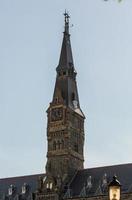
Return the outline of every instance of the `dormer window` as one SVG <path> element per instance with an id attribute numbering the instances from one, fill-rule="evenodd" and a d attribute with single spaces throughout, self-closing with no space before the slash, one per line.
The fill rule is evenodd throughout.
<path id="1" fill-rule="evenodd" d="M 44 183 L 46 179 L 46 175 L 43 179 L 43 183 Z"/>
<path id="2" fill-rule="evenodd" d="M 71 97 L 72 102 L 75 109 L 78 107 L 78 101 L 76 99 L 75 94 L 76 93 L 72 92 Z"/>
<path id="3" fill-rule="evenodd" d="M 102 184 L 103 186 L 107 186 L 108 183 L 107 178 L 107 174 L 105 173 L 103 177 Z"/>
<path id="4" fill-rule="evenodd" d="M 78 103 L 75 99 L 73 102 L 73 104 L 75 109 L 79 108 L 78 107 Z"/>
<path id="5" fill-rule="evenodd" d="M 12 188 L 9 188 L 8 191 L 8 195 L 12 195 Z"/>
<path id="6" fill-rule="evenodd" d="M 87 180 L 87 186 L 86 187 L 90 189 L 92 186 L 91 176 L 89 176 Z"/>
<path id="7" fill-rule="evenodd" d="M 12 185 L 11 184 L 8 190 L 8 195 L 12 196 L 11 195 L 13 194 L 14 186 Z"/>
<path id="8" fill-rule="evenodd" d="M 25 194 L 27 191 L 27 184 L 25 182 L 22 187 L 22 194 Z"/>

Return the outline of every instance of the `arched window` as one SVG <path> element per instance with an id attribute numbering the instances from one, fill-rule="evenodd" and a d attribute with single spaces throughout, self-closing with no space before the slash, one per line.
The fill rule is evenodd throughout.
<path id="1" fill-rule="evenodd" d="M 61 143 L 62 149 L 64 149 L 64 140 L 62 140 Z"/>
<path id="2" fill-rule="evenodd" d="M 65 92 L 63 90 L 61 93 L 62 98 L 65 100 Z"/>
<path id="3" fill-rule="evenodd" d="M 75 143 L 74 146 L 74 151 L 78 152 L 79 148 L 78 150 L 78 144 Z"/>
<path id="4" fill-rule="evenodd" d="M 57 103 L 58 103 L 58 97 L 55 97 L 55 98 L 54 102 Z"/>
<path id="5" fill-rule="evenodd" d="M 57 143 L 58 149 L 61 149 L 61 144 L 59 140 Z"/>
<path id="6" fill-rule="evenodd" d="M 53 144 L 53 150 L 56 150 L 56 141 L 54 141 Z"/>

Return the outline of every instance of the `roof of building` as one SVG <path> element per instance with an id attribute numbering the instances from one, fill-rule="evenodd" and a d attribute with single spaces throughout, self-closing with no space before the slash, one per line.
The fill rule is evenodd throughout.
<path id="1" fill-rule="evenodd" d="M 85 169 L 77 172 L 77 174 L 70 185 L 71 193 L 72 196 L 92 196 L 103 195 L 107 193 L 108 191 L 108 184 L 112 179 L 113 176 L 116 175 L 118 180 L 121 182 L 122 187 L 121 191 L 124 193 L 127 193 L 132 192 L 132 164 L 120 164 L 122 165 L 117 165 L 101 167 Z"/>
<path id="2" fill-rule="evenodd" d="M 72 181 L 69 185 L 68 190 L 65 195 L 65 198 L 69 197 L 74 197 L 81 196 L 79 197 L 90 196 L 94 196 L 103 195 L 107 193 L 107 188 L 108 184 L 112 179 L 113 175 L 117 175 L 118 179 L 121 183 L 122 187 L 122 193 L 128 193 L 132 192 L 132 164 L 122 164 L 120 165 L 106 166 L 104 167 L 90 168 L 78 171 L 76 175 Z M 16 188 L 17 193 L 21 194 L 21 190 L 24 183 L 28 184 L 31 192 L 35 192 L 37 189 L 38 180 L 39 176 L 45 177 L 45 174 L 35 174 L 37 175 L 22 176 L 18 177 L 6 178 L 0 179 L 0 197 L 4 194 L 8 194 L 8 189 L 10 185 L 14 185 Z"/>
<path id="3" fill-rule="evenodd" d="M 22 186 L 23 186 L 25 182 L 29 187 L 30 192 L 35 192 L 37 188 L 38 182 L 39 175 L 40 176 L 44 176 L 44 174 L 36 174 L 34 175 L 29 175 L 25 176 L 13 177 L 0 179 L 0 195 L 1 197 L 4 193 L 5 195 L 8 194 L 8 190 L 11 185 L 13 185 L 16 189 L 16 193 L 20 194 L 22 190 Z"/>

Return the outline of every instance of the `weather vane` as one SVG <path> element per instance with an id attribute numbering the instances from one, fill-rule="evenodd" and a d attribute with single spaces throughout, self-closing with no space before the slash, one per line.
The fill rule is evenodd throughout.
<path id="1" fill-rule="evenodd" d="M 64 17 L 65 15 L 65 23 L 69 23 L 69 19 L 70 17 L 67 11 L 65 9 Z"/>

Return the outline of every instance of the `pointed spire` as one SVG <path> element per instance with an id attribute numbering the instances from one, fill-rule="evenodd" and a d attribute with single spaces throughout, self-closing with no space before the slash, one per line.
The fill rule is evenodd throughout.
<path id="1" fill-rule="evenodd" d="M 70 68 L 70 69 L 72 68 L 73 70 L 74 66 L 72 54 L 71 44 L 70 41 L 69 26 L 69 18 L 70 18 L 69 14 L 65 11 L 64 16 L 64 21 L 65 23 L 63 35 L 63 39 L 61 51 L 59 62 L 57 69 L 57 72 L 65 70 Z"/>
<path id="2" fill-rule="evenodd" d="M 84 115 L 81 110 L 80 106 L 78 93 L 76 80 L 76 76 L 77 74 L 75 70 L 73 61 L 72 52 L 70 41 L 69 26 L 69 16 L 67 12 L 65 12 L 64 15 L 64 19 L 65 25 L 63 34 L 63 40 L 62 44 L 60 57 L 58 67 L 56 68 L 57 72 L 57 74 L 54 92 L 53 96 L 52 105 L 63 104 L 75 111 L 78 114 L 84 118 Z"/>

